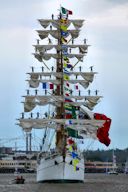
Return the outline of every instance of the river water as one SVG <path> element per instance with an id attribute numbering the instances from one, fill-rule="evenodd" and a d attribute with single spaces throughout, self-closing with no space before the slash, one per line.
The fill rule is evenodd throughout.
<path id="1" fill-rule="evenodd" d="M 57 183 L 59 184 L 51 183 L 41 183 L 43 184 L 36 183 L 36 178 L 35 174 L 24 174 L 23 176 L 25 179 L 25 184 L 11 184 L 11 180 L 14 179 L 14 175 L 12 174 L 0 174 L 0 192 L 128 192 L 128 175 L 122 174 L 117 175 L 97 174 L 86 174 L 85 177 L 85 182 L 83 183 Z"/>

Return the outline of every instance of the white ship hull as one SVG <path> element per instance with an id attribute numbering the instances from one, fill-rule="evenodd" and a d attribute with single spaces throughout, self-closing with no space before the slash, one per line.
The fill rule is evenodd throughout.
<path id="1" fill-rule="evenodd" d="M 65 162 L 63 162 L 63 158 L 61 155 L 51 156 L 50 156 L 46 158 L 41 158 L 39 164 L 38 162 L 37 171 L 37 182 L 46 182 L 50 181 L 57 182 L 84 182 L 84 159 L 82 158 L 77 165 L 78 168 L 79 166 L 79 170 L 76 171 L 72 163 L 73 158 L 68 154 L 67 153 L 65 160 Z"/>

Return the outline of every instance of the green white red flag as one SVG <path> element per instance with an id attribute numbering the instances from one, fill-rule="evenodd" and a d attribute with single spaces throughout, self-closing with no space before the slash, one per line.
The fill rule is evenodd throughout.
<path id="1" fill-rule="evenodd" d="M 67 9 L 63 7 L 61 7 L 61 13 L 63 14 L 67 14 L 72 15 L 74 13 L 72 11 Z"/>

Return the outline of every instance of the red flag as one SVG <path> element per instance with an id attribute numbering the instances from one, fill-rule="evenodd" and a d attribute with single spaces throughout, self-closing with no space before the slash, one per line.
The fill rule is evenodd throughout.
<path id="1" fill-rule="evenodd" d="M 66 86 L 69 87 L 69 83 L 67 82 L 66 81 Z"/>
<path id="2" fill-rule="evenodd" d="M 74 144 L 74 141 L 71 139 L 67 139 L 67 144 L 70 145 Z"/>
<path id="3" fill-rule="evenodd" d="M 77 91 L 78 89 L 78 85 L 74 85 L 74 87 Z"/>
<path id="4" fill-rule="evenodd" d="M 65 119 L 72 119 L 72 114 L 65 114 Z"/>
<path id="5" fill-rule="evenodd" d="M 69 94 L 67 93 L 65 93 L 65 96 L 69 96 Z"/>
<path id="6" fill-rule="evenodd" d="M 68 14 L 72 15 L 74 13 L 70 10 L 68 10 Z"/>
<path id="7" fill-rule="evenodd" d="M 106 116 L 103 114 L 94 113 L 94 118 L 97 120 L 105 120 L 105 122 L 102 127 L 99 127 L 97 131 L 97 137 L 102 144 L 103 142 L 106 146 L 110 146 L 109 145 L 111 141 L 109 137 L 109 131 L 111 123 L 111 119 Z"/>
<path id="8" fill-rule="evenodd" d="M 72 100 L 68 98 L 65 98 L 65 102 L 72 102 Z"/>
<path id="9" fill-rule="evenodd" d="M 54 86 L 51 82 L 49 85 L 50 90 L 51 89 L 55 88 L 54 87 Z"/>
<path id="10" fill-rule="evenodd" d="M 109 135 L 105 127 L 101 127 L 103 128 L 98 128 L 97 133 L 97 137 L 101 143 L 105 144 L 106 146 L 110 146 L 109 145 L 111 141 L 109 137 Z"/>

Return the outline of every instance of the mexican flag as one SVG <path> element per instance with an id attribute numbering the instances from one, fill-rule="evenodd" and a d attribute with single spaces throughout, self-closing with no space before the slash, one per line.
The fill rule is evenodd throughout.
<path id="1" fill-rule="evenodd" d="M 70 10 L 65 9 L 67 8 L 62 7 L 61 6 L 61 10 L 62 14 L 67 14 L 72 15 L 74 13 Z"/>

